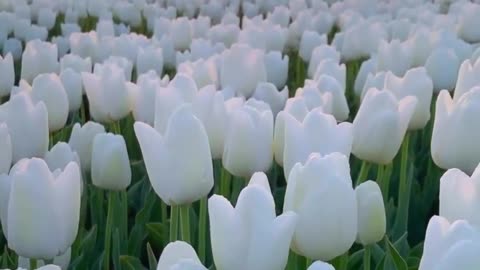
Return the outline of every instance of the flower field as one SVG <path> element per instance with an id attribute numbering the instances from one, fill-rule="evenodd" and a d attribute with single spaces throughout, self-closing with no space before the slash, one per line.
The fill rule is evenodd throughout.
<path id="1" fill-rule="evenodd" d="M 0 269 L 79 270 L 451 270 L 480 270 L 480 1 L 419 0 L 0 0 Z"/>

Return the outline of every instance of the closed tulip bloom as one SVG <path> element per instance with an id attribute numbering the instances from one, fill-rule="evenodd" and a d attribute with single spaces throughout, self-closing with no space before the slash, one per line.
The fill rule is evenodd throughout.
<path id="1" fill-rule="evenodd" d="M 61 58 L 60 63 L 60 70 L 63 71 L 67 69 L 68 68 L 70 68 L 79 73 L 84 72 L 91 72 L 92 70 L 92 62 L 90 57 L 84 58 L 74 54 L 68 54 Z"/>
<path id="2" fill-rule="evenodd" d="M 51 9 L 47 8 L 40 8 L 38 11 L 38 16 L 37 21 L 38 25 L 45 27 L 49 30 L 51 30 L 55 24 L 56 16 L 57 18 L 57 13 Z"/>
<path id="3" fill-rule="evenodd" d="M 134 125 L 135 132 L 140 145 L 151 184 L 158 196 L 168 205 L 183 205 L 194 202 L 207 195 L 213 187 L 213 167 L 208 138 L 204 128 L 200 120 L 194 116 L 191 106 L 186 104 L 176 109 L 169 119 L 165 133 L 163 135 L 153 128 L 141 122 L 136 122 Z"/>
<path id="4" fill-rule="evenodd" d="M 147 123 L 150 125 L 154 125 L 155 113 L 155 104 L 156 94 L 160 87 L 161 87 L 160 80 L 154 70 L 150 70 L 149 72 L 141 74 L 137 80 L 137 88 L 134 88 L 135 90 L 131 92 L 132 104 L 132 113 L 135 120 Z"/>
<path id="5" fill-rule="evenodd" d="M 389 90 L 399 99 L 401 99 L 407 96 L 415 96 L 418 101 L 408 127 L 409 130 L 417 130 L 425 127 L 430 118 L 430 108 L 433 92 L 433 83 L 424 67 L 409 69 L 403 77 L 396 77 L 393 73 L 389 72 L 386 73 L 384 87 Z"/>
<path id="6" fill-rule="evenodd" d="M 335 270 L 335 268 L 330 264 L 321 261 L 317 261 L 313 263 L 312 263 L 307 270 Z"/>
<path id="7" fill-rule="evenodd" d="M 454 93 L 454 101 L 458 101 L 461 96 L 472 88 L 476 86 L 480 85 L 480 79 L 475 75 L 480 73 L 480 61 L 465 60 L 461 65 L 459 70 Z"/>
<path id="8" fill-rule="evenodd" d="M 307 85 L 316 87 L 320 93 L 331 93 L 332 104 L 331 113 L 338 121 L 344 121 L 348 118 L 349 114 L 349 109 L 345 93 L 345 87 L 342 86 L 340 81 L 336 78 L 326 74 L 324 74 L 319 76 L 316 80 L 308 80 L 304 83 Z"/>
<path id="9" fill-rule="evenodd" d="M 345 92 L 346 82 L 346 68 L 345 64 L 339 64 L 336 60 L 332 59 L 326 59 L 321 61 L 318 65 L 313 78 L 316 81 L 320 80 L 320 77 L 328 75 L 337 80 L 337 81 L 341 86 L 341 87 Z"/>
<path id="10" fill-rule="evenodd" d="M 340 153 L 333 153 L 323 157 L 314 152 L 304 164 L 297 163 L 291 171 L 286 191 L 283 210 L 297 212 L 298 219 L 291 247 L 295 252 L 314 260 L 328 261 L 347 252 L 354 242 L 357 235 L 357 202 L 351 179 L 348 158 Z"/>
<path id="11" fill-rule="evenodd" d="M 357 242 L 358 242 L 365 246 L 379 242 L 384 236 L 386 232 L 386 216 L 382 193 L 377 183 L 370 180 L 358 185 L 355 190 L 357 202 L 358 222 Z"/>
<path id="12" fill-rule="evenodd" d="M 36 77 L 33 81 L 30 94 L 34 102 L 44 102 L 48 112 L 48 122 L 50 132 L 59 130 L 65 126 L 68 116 L 69 106 L 67 93 L 58 75 L 54 73 L 42 74 Z"/>
<path id="13" fill-rule="evenodd" d="M 12 162 L 15 163 L 23 158 L 38 157 L 43 157 L 48 149 L 49 136 L 48 127 L 48 115 L 47 110 L 43 102 L 34 103 L 27 93 L 20 93 L 15 95 L 6 103 L 0 105 L 0 123 L 3 122 L 7 124 L 12 146 Z"/>
<path id="14" fill-rule="evenodd" d="M 14 166 L 8 176 L 1 177 L 0 192 L 4 201 L 0 207 L 0 216 L 2 220 L 2 227 L 8 241 L 9 248 L 15 251 L 19 256 L 36 259 L 51 259 L 65 252 L 71 245 L 76 237 L 80 215 L 80 206 L 81 188 L 80 171 L 76 163 L 72 162 L 63 171 L 51 172 L 44 161 L 37 158 L 23 159 Z"/>
<path id="15" fill-rule="evenodd" d="M 338 152 L 348 157 L 351 151 L 353 138 L 352 135 L 352 123 L 345 122 L 338 124 L 333 116 L 322 112 L 322 109 L 317 108 L 311 111 L 306 115 L 305 119 L 301 122 L 289 115 L 285 117 L 285 137 L 283 166 L 286 179 L 288 179 L 291 170 L 298 161 L 303 164 L 307 161 L 311 153 L 318 153 L 322 155 L 326 155 L 331 153 Z"/>
<path id="16" fill-rule="evenodd" d="M 83 86 L 81 74 L 77 72 L 70 68 L 68 68 L 60 72 L 60 79 L 62 82 L 65 91 L 67 95 L 68 102 L 69 112 L 74 112 L 79 110 L 82 104 L 83 92 Z"/>
<path id="17" fill-rule="evenodd" d="M 255 173 L 250 180 L 248 186 L 241 191 L 235 208 L 226 198 L 218 195 L 213 195 L 208 202 L 210 222 L 210 231 L 213 256 L 217 269 L 242 270 L 246 269 L 253 270 L 278 270 L 285 269 L 288 257 L 289 248 L 294 231 L 297 217 L 293 212 L 287 211 L 276 218 L 275 205 L 266 174 L 262 173 Z"/>
<path id="18" fill-rule="evenodd" d="M 48 42 L 44 42 L 39 40 L 34 40 L 29 42 L 28 42 L 22 56 L 21 74 L 21 78 L 26 80 L 27 82 L 31 83 L 36 76 L 43 73 L 54 73 L 58 72 L 58 57 L 57 46 Z"/>
<path id="19" fill-rule="evenodd" d="M 80 164 L 80 160 L 78 154 L 72 150 L 72 149 L 67 143 L 63 142 L 59 142 L 53 146 L 45 155 L 44 159 L 50 170 L 53 171 L 58 170 L 56 169 L 64 170 L 70 162 L 74 162 L 81 168 Z"/>
<path id="20" fill-rule="evenodd" d="M 433 216 L 430 220 L 427 227 L 424 246 L 423 254 L 420 261 L 419 270 L 427 270 L 434 269 L 445 270 L 452 269 L 473 270 L 477 269 L 480 262 L 480 234 L 477 229 L 473 227 L 465 220 L 459 220 L 451 223 L 441 216 Z"/>
<path id="21" fill-rule="evenodd" d="M 248 45 L 240 44 L 235 44 L 228 50 L 223 53 L 223 58 L 221 66 L 220 79 L 222 87 L 231 87 L 236 89 L 237 94 L 247 98 L 252 95 L 258 82 L 263 82 L 267 80 L 267 75 L 262 51 L 250 48 Z M 242 77 L 238 75 L 242 73 Z"/>
<path id="22" fill-rule="evenodd" d="M 323 45 L 318 46 L 313 49 L 311 57 L 309 61 L 308 69 L 307 73 L 309 77 L 314 77 L 315 73 L 320 62 L 326 59 L 331 59 L 337 62 L 338 64 L 340 61 L 340 53 L 332 46 L 325 44 L 321 44 Z"/>
<path id="23" fill-rule="evenodd" d="M 217 68 L 214 60 L 211 58 L 207 60 L 199 59 L 193 62 L 188 61 L 183 63 L 179 65 L 177 73 L 184 73 L 189 75 L 195 82 L 198 88 L 201 88 L 208 85 L 212 84 L 218 87 L 219 82 L 218 77 Z"/>
<path id="24" fill-rule="evenodd" d="M 480 24 L 480 5 L 476 4 L 470 4 L 465 6 L 462 10 L 461 16 L 458 17 L 459 22 L 458 23 L 458 29 L 457 27 L 458 36 L 464 40 L 470 43 L 475 43 L 480 42 L 480 33 L 479 29 L 472 26 Z"/>
<path id="25" fill-rule="evenodd" d="M 3 55 L 7 55 L 9 52 L 12 56 L 14 61 L 15 60 L 20 60 L 22 56 L 23 51 L 22 44 L 20 40 L 16 38 L 10 38 L 6 40 L 3 45 Z"/>
<path id="26" fill-rule="evenodd" d="M 4 57 L 0 57 L 0 97 L 3 97 L 9 95 L 12 87 L 14 86 L 15 78 L 14 68 L 12 55 L 13 54 L 9 53 Z"/>
<path id="27" fill-rule="evenodd" d="M 427 71 L 433 82 L 435 92 L 438 92 L 443 89 L 452 90 L 455 86 L 457 79 L 458 71 L 460 67 L 461 62 L 459 58 L 453 49 L 439 48 L 432 51 L 425 64 Z"/>
<path id="28" fill-rule="evenodd" d="M 283 109 L 288 98 L 288 87 L 286 87 L 280 91 L 277 90 L 276 86 L 271 83 L 262 82 L 258 84 L 256 89 L 252 97 L 253 98 L 264 102 L 268 104 L 272 110 L 274 117 Z"/>
<path id="29" fill-rule="evenodd" d="M 88 33 L 72 33 L 69 38 L 70 47 L 71 49 L 71 53 L 79 56 L 83 58 L 90 57 L 93 62 L 97 62 L 99 59 L 97 52 L 99 48 L 99 42 L 98 37 L 96 32 L 92 31 Z"/>
<path id="30" fill-rule="evenodd" d="M 377 62 L 377 71 L 390 71 L 397 76 L 403 76 L 410 67 L 412 62 L 412 55 L 410 51 L 408 46 L 398 40 L 394 40 L 389 43 L 381 41 L 378 49 Z"/>
<path id="31" fill-rule="evenodd" d="M 96 74 L 82 72 L 82 80 L 89 102 L 90 113 L 93 119 L 99 122 L 107 123 L 120 120 L 129 114 L 130 110 L 129 97 L 129 84 L 127 84 L 123 70 L 114 65 L 106 65 Z"/>
<path id="32" fill-rule="evenodd" d="M 441 91 L 437 99 L 434 125 L 431 143 L 431 149 L 433 161 L 440 167 L 446 169 L 457 168 L 468 174 L 472 173 L 480 161 L 479 149 L 477 145 L 470 143 L 479 136 L 480 130 L 477 122 L 473 120 L 479 109 L 478 105 L 480 101 L 480 87 L 475 87 L 461 96 L 455 103 L 452 99 L 447 91 Z"/>
<path id="33" fill-rule="evenodd" d="M 471 177 L 460 170 L 455 168 L 447 170 L 440 179 L 439 214 L 452 222 L 456 220 L 467 220 L 472 226 L 480 226 L 480 216 L 478 212 L 478 209 L 480 205 L 480 192 L 479 188 L 480 176 L 480 169 L 478 165 Z"/>
<path id="34" fill-rule="evenodd" d="M 163 52 L 162 48 L 158 47 L 148 47 L 146 48 L 140 48 L 137 55 L 136 62 L 136 70 L 138 75 L 145 73 L 150 70 L 154 70 L 160 77 L 163 71 Z"/>
<path id="35" fill-rule="evenodd" d="M 103 125 L 90 121 L 89 121 L 82 126 L 77 122 L 73 127 L 70 138 L 68 143 L 73 151 L 77 153 L 80 159 L 81 168 L 85 171 L 90 171 L 91 167 L 92 153 L 93 141 L 97 134 L 101 134 L 105 133 L 105 129 Z"/>
<path id="36" fill-rule="evenodd" d="M 360 98 L 362 101 L 370 88 L 383 89 L 385 85 L 385 80 L 387 72 L 383 71 L 380 71 L 380 72 L 368 74 L 361 94 Z"/>
<path id="37" fill-rule="evenodd" d="M 282 53 L 277 51 L 272 51 L 267 53 L 266 53 L 264 58 L 265 64 L 267 81 L 275 85 L 279 89 L 285 86 L 288 77 L 288 73 L 289 59 L 288 55 L 282 55 Z"/>
<path id="38" fill-rule="evenodd" d="M 352 152 L 357 158 L 378 164 L 389 164 L 398 152 L 406 132 L 409 123 L 414 113 L 417 102 L 416 97 L 412 96 L 405 97 L 399 100 L 389 91 L 380 91 L 372 87 L 367 93 L 361 104 L 357 114 L 353 122 L 353 145 Z"/>
<path id="39" fill-rule="evenodd" d="M 2 149 L 1 153 L 0 154 L 0 174 L 8 173 L 12 164 L 12 143 L 8 127 L 5 123 L 0 123 L 0 149 Z"/>
<path id="40" fill-rule="evenodd" d="M 199 259 L 194 249 L 188 243 L 181 241 L 175 241 L 177 242 L 170 243 L 164 248 L 162 253 L 158 261 L 157 270 L 208 270 L 202 264 Z"/>
<path id="41" fill-rule="evenodd" d="M 173 40 L 174 44 L 176 50 L 184 50 L 188 49 L 192 41 L 192 28 L 190 22 L 187 18 L 183 17 L 179 17 L 171 22 L 170 33 L 171 36 Z"/>
<path id="42" fill-rule="evenodd" d="M 312 51 L 318 46 L 325 44 L 327 44 L 327 39 L 326 35 L 319 35 L 317 32 L 309 31 L 308 30 L 303 32 L 300 42 L 299 53 L 300 57 L 306 62 L 310 61 L 310 59 L 312 55 Z"/>
<path id="43" fill-rule="evenodd" d="M 373 57 L 363 62 L 362 63 L 355 79 L 354 88 L 355 93 L 357 96 L 361 96 L 365 86 L 368 76 L 372 74 L 375 74 L 376 70 L 376 59 L 377 58 Z M 384 87 L 382 86 L 384 85 L 377 87 L 378 88 Z M 371 86 L 366 89 L 373 87 Z"/>
<path id="44" fill-rule="evenodd" d="M 333 93 L 326 91 L 321 93 L 318 88 L 312 83 L 308 83 L 306 80 L 306 85 L 302 88 L 298 88 L 295 93 L 295 98 L 303 98 L 307 106 L 308 110 L 312 110 L 319 107 L 322 107 L 324 112 L 332 114 L 333 110 Z M 339 86 L 338 84 L 335 85 Z M 338 90 L 335 86 L 335 88 Z"/>
<path id="45" fill-rule="evenodd" d="M 224 168 L 234 175 L 244 177 L 250 177 L 253 173 L 261 171 L 266 172 L 271 166 L 273 158 L 273 115 L 268 105 L 260 101 L 252 102 L 249 100 L 245 105 L 236 110 L 230 115 L 227 130 L 222 161 Z"/>
<path id="46" fill-rule="evenodd" d="M 97 187 L 109 190 L 125 190 L 130 185 L 131 179 L 131 171 L 129 159 L 125 141 L 123 136 L 109 133 L 100 133 L 95 136 L 92 147 L 91 170 L 92 183 Z"/>

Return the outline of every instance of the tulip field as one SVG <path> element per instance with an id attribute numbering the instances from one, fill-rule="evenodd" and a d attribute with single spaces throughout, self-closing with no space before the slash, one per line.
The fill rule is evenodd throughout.
<path id="1" fill-rule="evenodd" d="M 458 0 L 0 0 L 0 269 L 95 270 L 480 270 L 480 1 Z"/>

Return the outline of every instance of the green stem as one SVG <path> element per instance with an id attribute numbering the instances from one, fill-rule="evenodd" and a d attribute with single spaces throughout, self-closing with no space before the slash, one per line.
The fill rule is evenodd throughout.
<path id="1" fill-rule="evenodd" d="M 359 185 L 367 179 L 369 170 L 371 165 L 369 162 L 364 160 L 362 163 L 360 171 L 358 175 L 357 181 L 356 183 L 357 187 Z"/>
<path id="2" fill-rule="evenodd" d="M 30 259 L 30 270 L 34 270 L 37 269 L 37 260 L 35 259 Z"/>
<path id="3" fill-rule="evenodd" d="M 207 216 L 207 197 L 200 199 L 199 221 L 199 226 L 198 243 L 199 257 L 201 262 L 205 264 L 206 254 L 206 238 Z"/>
<path id="4" fill-rule="evenodd" d="M 396 237 L 400 237 L 406 231 L 408 223 L 408 217 L 410 196 L 412 180 L 410 177 L 407 177 L 408 169 L 408 161 L 410 134 L 407 132 L 405 136 L 404 141 L 401 147 L 401 158 L 399 188 L 399 192 L 398 196 L 399 200 L 398 205 L 398 213 L 396 221 L 397 223 L 397 230 L 395 230 L 397 233 Z"/>
<path id="5" fill-rule="evenodd" d="M 231 177 L 227 170 L 224 167 L 221 171 L 221 181 L 220 185 L 221 185 L 220 190 L 221 196 L 222 194 L 225 198 L 229 199 L 230 195 L 231 185 Z"/>
<path id="6" fill-rule="evenodd" d="M 191 243 L 190 234 L 190 205 L 182 205 L 184 206 L 180 206 L 180 212 L 181 228 L 181 232 L 182 240 L 188 243 Z"/>
<path id="7" fill-rule="evenodd" d="M 128 195 L 126 190 L 124 190 L 120 192 L 121 205 L 122 209 L 122 223 L 121 234 L 123 241 L 127 242 L 128 240 Z M 122 250 L 122 252 L 126 252 L 126 250 Z"/>
<path id="8" fill-rule="evenodd" d="M 115 195 L 114 191 L 108 191 L 108 209 L 106 226 L 105 235 L 105 246 L 104 244 L 105 250 L 103 264 L 103 269 L 108 270 L 109 270 L 110 266 L 110 258 L 111 240 L 113 223 L 114 202 L 114 195 Z"/>
<path id="9" fill-rule="evenodd" d="M 235 205 L 242 190 L 248 182 L 249 179 L 248 178 L 245 182 L 243 178 L 242 178 L 237 177 L 233 179 L 233 187 L 231 197 L 231 201 L 233 205 Z"/>
<path id="10" fill-rule="evenodd" d="M 307 257 L 305 257 L 305 268 L 308 268 L 312 263 L 312 259 L 311 259 Z"/>
<path id="11" fill-rule="evenodd" d="M 378 164 L 377 167 L 377 177 L 376 179 L 382 193 L 383 199 L 384 197 L 384 203 L 388 198 L 388 191 L 386 188 L 386 180 L 384 176 L 385 176 L 385 166 L 381 164 Z"/>
<path id="12" fill-rule="evenodd" d="M 371 250 L 369 245 L 368 245 L 364 247 L 364 261 L 363 266 L 364 264 L 364 270 L 371 270 Z"/>
<path id="13" fill-rule="evenodd" d="M 296 258 L 297 256 L 294 252 L 290 251 L 289 253 L 288 262 L 287 260 L 287 265 L 286 269 L 289 270 L 296 270 Z"/>
<path id="14" fill-rule="evenodd" d="M 179 206 L 173 205 L 171 206 L 170 221 L 170 242 L 173 242 L 177 240 L 178 238 L 178 228 L 179 210 Z"/>
<path id="15" fill-rule="evenodd" d="M 161 208 L 161 219 L 162 223 L 163 223 L 167 222 L 168 216 L 168 211 L 167 206 L 164 202 L 160 200 Z"/>

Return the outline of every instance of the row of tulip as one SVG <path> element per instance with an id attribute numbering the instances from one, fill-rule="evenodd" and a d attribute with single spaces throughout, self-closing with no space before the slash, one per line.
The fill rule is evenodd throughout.
<path id="1" fill-rule="evenodd" d="M 315 270 L 345 269 L 477 269 L 480 264 L 476 185 L 480 153 L 474 143 L 479 130 L 475 120 L 480 51 L 473 43 L 480 41 L 480 33 L 476 28 L 480 6 L 466 1 L 408 2 L 332 1 L 155 1 L 36 1 L 28 2 L 7 0 L 0 3 L 0 46 L 4 55 L 0 60 L 0 159 L 0 217 L 3 233 L 0 266 L 9 268 L 46 269 L 132 269 L 182 270 L 303 269 Z"/>

